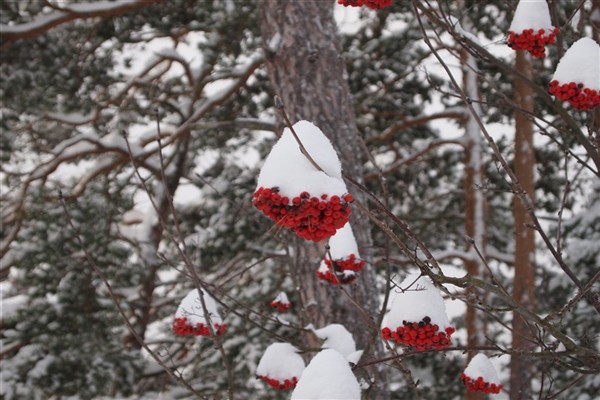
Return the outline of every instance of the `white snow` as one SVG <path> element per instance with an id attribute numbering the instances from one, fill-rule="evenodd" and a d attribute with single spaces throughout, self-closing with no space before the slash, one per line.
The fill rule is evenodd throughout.
<path id="1" fill-rule="evenodd" d="M 584 37 L 575 42 L 565 53 L 558 64 L 553 79 L 563 84 L 572 82 L 581 83 L 586 87 L 595 90 L 600 90 L 600 46 L 591 38 Z"/>
<path id="2" fill-rule="evenodd" d="M 322 344 L 322 348 L 330 348 L 336 350 L 346 358 L 356 352 L 356 345 L 352 335 L 342 324 L 330 324 L 323 328 L 319 329 L 313 329 L 313 331 L 318 338 L 325 340 Z"/>
<path id="3" fill-rule="evenodd" d="M 188 324 L 194 326 L 198 323 L 206 325 L 206 320 L 204 310 L 197 289 L 192 289 L 181 302 L 175 314 L 175 318 L 187 318 Z M 203 292 L 203 299 L 212 325 L 218 324 L 222 325 L 222 319 L 217 310 L 217 306 L 215 300 L 207 293 Z"/>
<path id="4" fill-rule="evenodd" d="M 498 385 L 501 384 L 496 371 L 489 359 L 483 354 L 479 353 L 472 358 L 467 367 L 464 371 L 464 374 L 471 378 L 476 380 L 477 378 L 482 377 L 485 382 Z"/>
<path id="5" fill-rule="evenodd" d="M 452 16 L 448 16 L 448 21 L 452 27 L 456 30 L 456 32 L 465 37 L 480 45 L 481 45 L 481 42 L 480 42 L 478 37 L 469 31 L 463 28 L 461 24 L 458 19 Z"/>
<path id="6" fill-rule="evenodd" d="M 329 242 L 331 257 L 335 260 L 343 259 L 347 258 L 350 254 L 354 254 L 359 259 L 358 247 L 350 224 L 349 222 L 336 232 L 334 236 L 330 237 Z M 326 254 L 327 258 L 329 258 L 329 254 Z"/>
<path id="7" fill-rule="evenodd" d="M 289 128 L 285 129 L 281 137 L 273 147 L 262 168 L 258 178 L 258 186 L 267 188 L 278 187 L 280 195 L 292 198 L 305 191 L 309 192 L 311 196 L 319 197 L 324 194 L 341 196 L 348 192 L 341 176 L 341 163 L 331 143 L 318 127 L 307 121 L 298 121 L 293 127 L 303 145 L 311 156 L 324 172 L 317 170 L 301 152 L 298 144 Z"/>
<path id="8" fill-rule="evenodd" d="M 265 376 L 282 382 L 293 377 L 299 378 L 305 368 L 305 364 L 303 359 L 298 353 L 298 349 L 288 343 L 272 343 L 265 351 L 259 362 L 256 371 L 256 375 Z"/>
<path id="9" fill-rule="evenodd" d="M 419 272 L 408 275 L 406 279 L 399 285 L 404 292 L 397 288 L 393 290 L 396 292 L 393 296 L 391 309 L 384 321 L 383 326 L 393 329 L 403 325 L 403 321 L 416 322 L 420 322 L 424 317 L 428 316 L 431 320 L 431 324 L 437 324 L 441 332 L 451 326 L 447 316 L 445 304 L 439 289 L 435 287 L 430 278 L 425 276 L 419 277 Z"/>
<path id="10" fill-rule="evenodd" d="M 517 6 L 512 22 L 509 29 L 510 32 L 520 33 L 527 29 L 533 29 L 535 34 L 539 29 L 543 29 L 549 34 L 554 28 L 552 24 L 548 6 L 546 0 L 521 0 Z"/>
<path id="11" fill-rule="evenodd" d="M 290 304 L 290 302 L 286 293 L 282 291 L 282 292 L 279 293 L 274 300 L 274 301 L 278 302 L 282 304 Z"/>
<path id="12" fill-rule="evenodd" d="M 319 266 L 318 272 L 320 272 L 324 274 L 331 270 L 330 269 L 325 262 L 326 261 L 322 261 Z M 343 276 L 343 277 L 348 278 L 356 275 L 356 272 L 351 270 L 345 270 L 341 272 Z"/>
<path id="13" fill-rule="evenodd" d="M 359 400 L 361 397 L 361 390 L 358 381 L 352 372 L 346 359 L 338 352 L 332 349 L 326 349 L 318 353 L 309 364 L 304 371 L 296 387 L 291 396 L 291 400 Z"/>

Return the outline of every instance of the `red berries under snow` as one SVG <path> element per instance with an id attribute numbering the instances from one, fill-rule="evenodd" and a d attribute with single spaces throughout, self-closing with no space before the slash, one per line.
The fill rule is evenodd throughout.
<path id="1" fill-rule="evenodd" d="M 280 292 L 276 298 L 272 301 L 271 300 L 270 305 L 273 309 L 274 308 L 283 313 L 287 312 L 292 306 L 285 292 Z"/>
<path id="2" fill-rule="evenodd" d="M 410 274 L 399 286 L 399 292 L 395 294 L 391 307 L 381 332 L 383 339 L 402 345 L 414 348 L 418 351 L 429 349 L 443 349 L 449 346 L 451 342 L 451 335 L 455 332 L 455 328 L 450 325 L 446 313 L 443 299 L 439 291 L 428 277 L 417 274 Z"/>
<path id="3" fill-rule="evenodd" d="M 392 0 L 338 0 L 338 4 L 345 6 L 357 7 L 366 6 L 371 9 L 379 9 L 387 7 L 392 4 Z"/>
<path id="4" fill-rule="evenodd" d="M 351 195 L 347 194 L 341 198 L 335 195 L 330 197 L 324 193 L 320 198 L 312 196 L 307 192 L 303 192 L 298 196 L 291 198 L 282 196 L 278 188 L 267 188 L 259 187 L 254 194 L 253 205 L 280 226 L 292 229 L 297 235 L 307 240 L 321 241 L 335 234 L 336 230 L 345 225 L 348 221 L 351 210 L 349 204 L 352 200 Z"/>
<path id="5" fill-rule="evenodd" d="M 256 207 L 280 226 L 292 229 L 299 236 L 307 240 L 321 241 L 335 234 L 336 230 L 345 225 L 349 218 L 351 197 L 342 178 L 340 161 L 331 143 L 319 128 L 307 121 L 299 121 L 292 127 L 298 139 L 293 134 L 290 128 L 286 128 L 266 159 L 258 178 L 258 183 L 253 202 Z M 314 164 L 301 152 L 299 140 L 314 163 Z"/>
<path id="6" fill-rule="evenodd" d="M 335 285 L 352 283 L 357 277 L 356 273 L 362 271 L 366 261 L 358 259 L 355 254 L 350 254 L 347 258 L 334 260 L 333 262 L 326 257 L 317 272 L 318 278 Z"/>
<path id="7" fill-rule="evenodd" d="M 403 321 L 403 325 L 397 327 L 394 331 L 387 327 L 382 329 L 382 339 L 394 341 L 397 344 L 413 347 L 418 351 L 434 348 L 438 350 L 444 349 L 450 345 L 451 341 L 450 337 L 455 332 L 455 328 L 448 327 L 441 331 L 437 324 L 431 324 L 431 319 L 427 316 L 418 322 L 413 322 Z"/>
<path id="8" fill-rule="evenodd" d="M 525 50 L 531 53 L 535 58 L 543 58 L 545 55 L 545 45 L 554 43 L 558 28 L 553 28 L 547 4 L 545 0 L 532 1 L 532 0 L 520 1 L 517 7 L 509 30 L 508 45 L 514 50 Z"/>
<path id="9" fill-rule="evenodd" d="M 295 387 L 305 367 L 305 363 L 301 356 L 297 353 L 297 349 L 289 343 L 272 343 L 265 351 L 259 362 L 256 371 L 256 376 L 275 389 L 283 390 L 287 390 Z"/>
<path id="10" fill-rule="evenodd" d="M 210 336 L 211 334 L 207 320 L 209 320 L 214 334 L 221 335 L 226 332 L 227 326 L 222 320 L 217 310 L 216 302 L 207 294 L 203 292 L 204 308 L 197 289 L 193 289 L 181 302 L 176 312 L 174 320 L 172 325 L 173 333 L 178 336 Z"/>
<path id="11" fill-rule="evenodd" d="M 358 252 L 358 248 L 350 223 L 348 223 L 337 231 L 335 235 L 330 238 L 326 255 L 317 272 L 317 277 L 321 280 L 328 282 L 335 285 L 352 283 L 357 277 L 359 273 L 364 267 L 365 261 L 361 260 Z"/>
<path id="12" fill-rule="evenodd" d="M 478 391 L 490 394 L 498 394 L 502 388 L 499 379 L 495 370 L 489 359 L 484 354 L 476 354 L 473 358 L 465 370 L 460 376 L 461 379 L 469 391 Z"/>
<path id="13" fill-rule="evenodd" d="M 527 29 L 521 32 L 522 33 L 509 32 L 508 42 L 508 46 L 515 50 L 525 50 L 531 53 L 534 58 L 541 58 L 545 57 L 545 45 L 555 43 L 555 37 L 558 32 L 558 28 L 555 28 L 548 33 L 544 29 L 540 29 L 536 32 L 532 29 Z"/>
<path id="14" fill-rule="evenodd" d="M 593 39 L 587 38 L 582 38 L 577 41 L 567 50 L 557 66 L 553 79 L 549 85 L 549 92 L 561 100 L 568 101 L 571 106 L 577 109 L 584 110 L 588 110 L 600 105 L 600 69 L 598 65 L 600 58 L 600 46 Z"/>

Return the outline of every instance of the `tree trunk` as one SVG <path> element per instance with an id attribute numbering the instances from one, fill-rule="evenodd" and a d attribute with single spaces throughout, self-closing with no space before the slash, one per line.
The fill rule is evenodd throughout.
<path id="1" fill-rule="evenodd" d="M 525 208 L 519 199 L 515 196 L 513 202 L 513 209 L 515 225 L 514 299 L 528 309 L 533 310 L 535 305 L 535 294 L 534 290 L 535 278 L 535 233 L 531 226 L 530 218 Z M 533 142 L 533 124 L 524 113 L 517 111 L 515 117 L 516 136 L 515 141 L 514 171 L 523 189 L 534 202 L 535 183 L 534 179 L 535 167 L 535 150 Z M 512 355 L 510 366 L 510 400 L 529 399 L 533 396 L 531 392 L 532 366 L 526 356 Z M 512 348 L 517 351 L 528 351 L 533 349 L 535 333 L 529 325 L 527 320 L 517 312 L 513 312 L 512 331 Z M 525 111 L 532 112 L 534 107 L 532 90 L 522 79 L 515 77 L 515 103 Z M 516 60 L 516 69 L 531 80 L 532 77 L 532 63 L 529 55 L 523 51 L 517 51 Z"/>
<path id="2" fill-rule="evenodd" d="M 344 172 L 358 180 L 362 180 L 361 148 L 345 69 L 333 14 L 334 3 L 330 1 L 309 0 L 297 1 L 265 0 L 259 2 L 260 25 L 267 57 L 267 67 L 274 95 L 280 95 L 292 124 L 304 118 L 316 124 L 331 141 L 340 158 Z M 323 246 L 308 245 L 297 239 L 299 246 L 297 253 L 306 255 L 308 263 L 297 257 L 293 273 L 304 286 L 302 294 L 310 320 L 320 325 L 340 322 L 353 334 L 359 348 L 379 348 L 379 328 L 375 325 L 379 304 L 374 272 L 369 264 L 348 291 L 365 312 L 360 311 L 339 289 L 322 285 L 316 279 L 316 269 L 319 261 L 324 255 Z M 355 208 L 351 216 L 351 222 L 362 257 L 368 261 L 372 242 L 367 218 L 360 218 Z M 369 398 L 389 399 L 383 370 L 368 371 L 375 380 L 375 385 L 369 393 Z M 363 196 L 348 184 L 348 189 L 358 201 L 364 200 Z"/>
<path id="3" fill-rule="evenodd" d="M 472 239 L 470 255 L 474 258 L 464 261 L 466 270 L 470 275 L 481 278 L 484 274 L 484 265 L 475 248 L 485 257 L 486 236 L 485 219 L 485 212 L 486 200 L 481 186 L 483 182 L 482 153 L 482 138 L 475 116 L 469 113 L 465 123 L 465 177 L 464 181 L 465 199 L 465 230 L 468 237 Z M 472 286 L 467 291 L 466 327 L 467 331 L 467 345 L 470 348 L 484 345 L 486 331 L 485 314 L 477 308 L 485 303 L 483 292 Z M 464 49 L 461 52 L 461 60 L 463 68 L 463 87 L 466 94 L 473 101 L 473 107 L 476 113 L 481 116 L 483 112 L 478 102 L 479 98 L 476 59 Z M 466 391 L 465 400 L 476 400 L 484 398 L 479 392 Z M 477 352 L 473 351 L 468 353 L 467 364 Z M 467 24 L 464 29 L 469 29 Z"/>

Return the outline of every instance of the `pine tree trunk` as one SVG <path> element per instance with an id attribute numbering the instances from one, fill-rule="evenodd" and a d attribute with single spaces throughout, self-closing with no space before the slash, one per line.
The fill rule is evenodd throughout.
<path id="1" fill-rule="evenodd" d="M 513 205 L 515 228 L 514 299 L 529 309 L 533 310 L 535 305 L 535 233 L 531 226 L 530 218 L 525 207 L 515 195 Z M 515 114 L 516 135 L 515 145 L 514 171 L 523 189 L 534 202 L 535 183 L 534 179 L 535 167 L 535 150 L 533 142 L 533 124 L 522 111 Z M 510 400 L 531 399 L 532 366 L 526 356 L 513 355 L 511 359 L 510 388 Z M 517 351 L 528 351 L 534 348 L 533 339 L 535 335 L 528 323 L 519 313 L 513 311 L 512 331 L 512 347 Z M 533 93 L 527 84 L 517 77 L 515 81 L 515 101 L 523 110 L 533 112 Z M 515 68 L 531 80 L 532 74 L 532 65 L 530 56 L 523 51 L 517 51 Z"/>
<path id="2" fill-rule="evenodd" d="M 267 56 L 267 67 L 274 94 L 280 96 L 292 123 L 302 119 L 309 120 L 319 127 L 332 142 L 339 155 L 344 172 L 358 180 L 362 180 L 361 150 L 349 88 L 345 79 L 346 73 L 333 14 L 334 1 L 299 1 L 266 0 L 258 2 L 262 35 Z M 303 284 L 303 296 L 310 320 L 317 325 L 340 323 L 352 332 L 359 348 L 379 347 L 379 331 L 375 324 L 378 313 L 378 293 L 375 283 L 375 273 L 368 264 L 355 283 L 348 289 L 351 295 L 366 313 L 361 312 L 339 289 L 322 285 L 316 278 L 317 263 L 324 255 L 323 244 L 315 248 L 298 240 L 298 252 L 308 258 L 295 263 L 293 273 Z M 372 241 L 366 218 L 360 218 L 355 208 L 351 216 L 351 223 L 358 243 L 361 256 L 368 260 Z M 384 371 L 379 369 L 368 372 L 375 381 L 375 386 L 369 393 L 369 398 L 388 399 Z M 362 200 L 363 196 L 348 183 L 348 189 L 356 199 Z M 365 320 L 365 315 L 370 316 L 370 321 Z"/>
<path id="3" fill-rule="evenodd" d="M 481 187 L 483 170 L 482 165 L 482 138 L 478 123 L 470 112 L 465 121 L 465 176 L 464 180 L 465 200 L 465 233 L 472 239 L 470 255 L 475 259 L 469 259 L 464 262 L 466 270 L 470 275 L 481 278 L 484 274 L 484 266 L 474 247 L 485 257 L 486 236 L 485 213 L 486 202 L 484 193 Z M 485 343 L 486 328 L 485 323 L 485 314 L 477 307 L 484 303 L 484 294 L 473 286 L 466 292 L 468 304 L 466 313 L 467 344 L 469 348 L 481 346 Z M 478 102 L 479 98 L 477 76 L 477 65 L 474 56 L 462 49 L 461 54 L 461 60 L 463 68 L 463 87 L 466 94 L 473 101 L 473 108 L 478 115 L 482 115 L 482 111 Z M 466 391 L 465 400 L 481 400 L 484 396 L 477 392 Z M 477 352 L 468 352 L 467 363 Z M 469 29 L 467 24 L 464 29 Z"/>

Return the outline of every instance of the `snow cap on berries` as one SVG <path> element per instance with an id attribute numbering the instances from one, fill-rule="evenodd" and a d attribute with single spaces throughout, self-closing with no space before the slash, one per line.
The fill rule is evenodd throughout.
<path id="1" fill-rule="evenodd" d="M 323 348 L 330 348 L 336 350 L 346 358 L 356 352 L 356 345 L 352 335 L 342 324 L 331 324 L 319 329 L 313 329 L 313 331 L 317 337 L 324 340 L 321 346 Z"/>
<path id="2" fill-rule="evenodd" d="M 273 301 L 271 301 L 270 305 L 281 312 L 285 312 L 291 308 L 291 304 L 286 293 L 282 291 L 277 296 Z"/>
<path id="3" fill-rule="evenodd" d="M 311 361 L 304 371 L 296 387 L 291 396 L 291 400 L 360 400 L 361 396 L 360 386 L 349 365 L 347 360 L 338 352 L 332 349 L 326 349 L 319 352 Z"/>
<path id="4" fill-rule="evenodd" d="M 281 196 L 291 199 L 307 191 L 311 196 L 320 197 L 324 194 L 343 196 L 347 191 L 346 186 L 342 179 L 340 162 L 337 154 L 330 141 L 317 126 L 307 121 L 300 121 L 292 126 L 299 139 L 311 157 L 323 171 L 319 171 L 301 152 L 298 144 L 289 128 L 285 129 L 281 137 L 273 147 L 266 159 L 258 178 L 257 187 L 270 188 L 277 187 Z"/>
<path id="5" fill-rule="evenodd" d="M 430 278 L 425 276 L 420 276 L 420 273 L 412 273 L 400 285 L 393 299 L 391 308 L 383 324 L 382 337 L 386 340 L 391 340 L 399 344 L 410 346 L 420 350 L 431 348 L 442 349 L 450 345 L 450 336 L 455 332 L 455 328 L 451 326 L 447 316 L 444 301 L 440 292 L 434 285 Z"/>
<path id="6" fill-rule="evenodd" d="M 350 6 L 353 7 L 357 7 L 366 6 L 372 9 L 379 9 L 387 7 L 392 4 L 392 0 L 338 0 L 338 4 L 342 5 L 346 7 Z"/>
<path id="7" fill-rule="evenodd" d="M 305 364 L 303 359 L 298 353 L 298 349 L 288 343 L 272 343 L 265 351 L 259 362 L 256 371 L 257 377 L 261 379 L 274 388 L 285 390 L 295 387 L 305 368 Z"/>
<path id="8" fill-rule="evenodd" d="M 590 38 L 581 38 L 572 45 L 565 53 L 558 64 L 552 80 L 549 86 L 549 92 L 561 100 L 567 101 L 575 108 L 585 110 L 593 108 L 600 105 L 600 45 Z"/>
<path id="9" fill-rule="evenodd" d="M 207 315 L 215 333 L 220 334 L 224 333 L 226 326 L 218 312 L 217 305 L 214 299 L 203 290 L 202 295 L 206 309 L 206 314 L 202 304 L 198 289 L 193 289 L 183 299 L 178 306 L 173 324 L 174 333 L 179 336 L 193 335 L 198 336 L 209 336 L 210 332 L 207 321 Z"/>
<path id="10" fill-rule="evenodd" d="M 480 353 L 474 356 L 469 363 L 463 374 L 461 374 L 461 379 L 469 391 L 479 391 L 487 393 L 499 393 L 502 387 L 496 371 L 489 359 L 485 355 Z"/>
<path id="11" fill-rule="evenodd" d="M 365 261 L 360 259 L 358 248 L 350 223 L 348 222 L 329 239 L 329 250 L 326 254 L 317 273 L 319 279 L 335 284 L 344 284 L 353 282 L 357 276 L 357 272 L 361 271 L 365 265 Z"/>
<path id="12" fill-rule="evenodd" d="M 551 20 L 550 14 L 546 0 L 521 0 L 518 4 L 513 17 L 509 30 L 508 45 L 515 50 L 525 50 L 529 52 L 536 58 L 541 58 L 545 56 L 545 45 L 554 43 L 558 29 L 553 27 Z"/>

